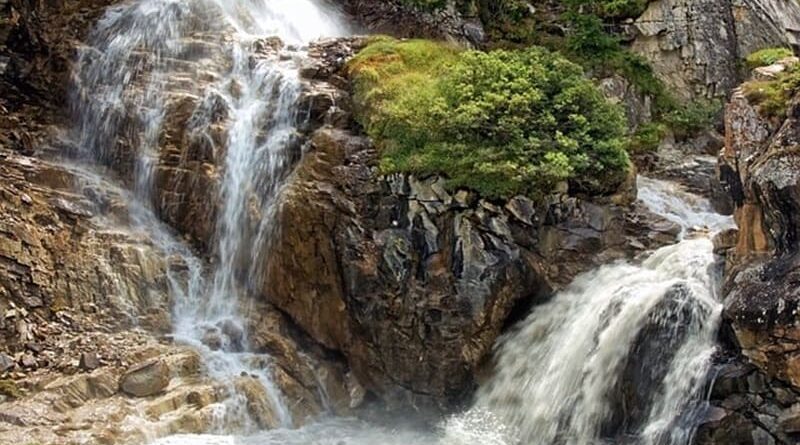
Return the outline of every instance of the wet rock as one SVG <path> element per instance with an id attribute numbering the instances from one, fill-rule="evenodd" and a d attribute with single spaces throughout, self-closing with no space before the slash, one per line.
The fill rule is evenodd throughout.
<path id="1" fill-rule="evenodd" d="M 726 275 L 723 291 L 725 299 L 723 331 L 732 361 L 739 364 L 738 372 L 722 374 L 713 388 L 712 397 L 721 400 L 713 402 L 734 411 L 729 422 L 710 429 L 702 434 L 721 435 L 717 440 L 703 443 L 726 443 L 737 435 L 746 443 L 792 444 L 798 441 L 795 406 L 800 385 L 800 333 L 797 322 L 800 299 L 795 283 L 800 279 L 800 252 L 797 235 L 797 210 L 800 206 L 800 177 L 797 173 L 800 162 L 796 152 L 797 142 L 800 138 L 800 125 L 797 102 L 793 100 L 785 120 L 765 119 L 741 91 L 735 91 L 726 110 L 726 145 L 720 156 L 718 170 L 721 181 L 734 204 L 738 231 L 720 234 L 716 241 L 717 251 L 726 254 Z"/>
<path id="2" fill-rule="evenodd" d="M 225 351 L 241 352 L 243 348 L 244 332 L 242 326 L 232 320 L 228 319 L 220 322 L 217 326 L 221 335 L 224 336 Z"/>
<path id="3" fill-rule="evenodd" d="M 250 415 L 257 423 L 260 428 L 267 429 L 274 429 L 281 425 L 281 419 L 276 415 L 275 407 L 269 397 L 265 388 L 258 379 L 251 377 L 242 377 L 236 380 L 235 385 L 238 392 L 244 394 L 247 402 L 247 408 Z"/>
<path id="4" fill-rule="evenodd" d="M 120 382 L 120 387 L 123 392 L 135 397 L 148 397 L 159 393 L 165 389 L 169 384 L 171 377 L 169 368 L 162 360 L 156 360 L 133 367 L 124 374 Z"/>

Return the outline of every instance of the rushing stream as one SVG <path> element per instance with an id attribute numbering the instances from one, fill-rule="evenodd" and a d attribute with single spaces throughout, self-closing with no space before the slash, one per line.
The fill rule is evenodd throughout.
<path id="1" fill-rule="evenodd" d="M 710 235 L 731 225 L 730 219 L 715 214 L 706 200 L 683 192 L 670 183 L 640 178 L 640 199 L 649 209 L 682 226 L 681 242 L 655 251 L 641 262 L 611 264 L 581 276 L 549 302 L 538 307 L 497 345 L 495 374 L 477 393 L 473 408 L 444 421 L 433 431 L 376 427 L 355 420 L 333 419 L 294 429 L 287 401 L 270 379 L 269 357 L 250 352 L 243 315 L 263 252 L 248 246 L 263 246 L 273 234 L 273 204 L 299 150 L 297 137 L 298 61 L 304 57 L 303 46 L 316 37 L 348 34 L 337 14 L 309 0 L 139 0 L 112 7 L 98 23 L 80 57 L 75 77 L 74 110 L 77 120 L 75 138 L 84 157 L 100 164 L 130 163 L 134 168 L 130 197 L 134 225 L 151 232 L 153 239 L 185 266 L 168 275 L 175 304 L 173 316 L 175 338 L 200 350 L 209 376 L 231 385 L 232 395 L 222 408 L 213 436 L 171 436 L 157 441 L 159 445 L 218 444 L 398 444 L 485 445 L 629 443 L 655 445 L 686 444 L 692 432 L 691 410 L 702 403 L 702 388 L 715 342 L 721 307 L 715 291 L 717 279 Z M 211 143 L 215 155 L 224 156 L 214 251 L 217 257 L 212 271 L 156 220 L 154 186 L 168 101 L 182 96 L 200 97 L 188 123 L 192 134 Z M 249 417 L 245 396 L 237 395 L 233 381 L 242 374 L 256 377 L 265 389 L 278 422 L 276 430 L 262 431 Z M 289 45 L 282 55 L 263 51 L 263 38 L 278 36 Z M 221 114 L 229 127 L 221 147 L 214 145 L 214 133 Z"/>

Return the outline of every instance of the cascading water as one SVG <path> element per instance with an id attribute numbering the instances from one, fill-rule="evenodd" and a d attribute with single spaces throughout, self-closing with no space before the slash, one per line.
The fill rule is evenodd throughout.
<path id="1" fill-rule="evenodd" d="M 640 178 L 640 198 L 650 209 L 682 226 L 682 242 L 660 249 L 639 264 L 621 263 L 603 267 L 579 278 L 547 304 L 535 308 L 528 320 L 498 343 L 496 374 L 478 393 L 474 408 L 443 423 L 437 433 L 384 429 L 345 419 L 310 425 L 295 431 L 281 429 L 252 435 L 256 429 L 233 382 L 242 375 L 255 376 L 264 387 L 279 426 L 291 426 L 291 416 L 268 371 L 269 358 L 248 352 L 247 332 L 242 317 L 247 295 L 258 278 L 254 265 L 260 264 L 259 249 L 271 236 L 273 205 L 297 148 L 296 103 L 301 88 L 296 69 L 304 44 L 317 37 L 341 35 L 347 30 L 312 0 L 142 0 L 111 8 L 91 35 L 90 45 L 82 50 L 75 77 L 74 111 L 78 119 L 76 134 L 79 151 L 105 165 L 133 165 L 132 219 L 183 266 L 168 272 L 173 297 L 175 337 L 201 350 L 210 376 L 231 383 L 232 394 L 221 411 L 218 433 L 234 433 L 248 436 L 177 436 L 159 441 L 163 444 L 235 443 L 281 444 L 308 443 L 487 445 L 629 443 L 658 445 L 686 443 L 692 429 L 685 415 L 698 398 L 714 343 L 720 309 L 715 293 L 714 258 L 709 234 L 731 225 L 730 219 L 714 214 L 708 203 L 667 183 Z M 216 267 L 211 271 L 156 220 L 151 207 L 157 197 L 152 193 L 170 101 L 185 96 L 199 98 L 187 124 L 192 134 L 209 143 L 223 170 L 217 219 Z M 264 49 L 275 35 L 289 45 L 282 55 Z M 225 120 L 226 136 L 218 146 L 213 132 L 219 120 Z M 706 226 L 706 232 L 691 229 Z"/>
<path id="2" fill-rule="evenodd" d="M 496 375 L 479 391 L 476 409 L 489 411 L 510 427 L 509 440 L 540 444 L 579 444 L 626 443 L 656 445 L 688 443 L 692 430 L 691 420 L 682 418 L 700 396 L 714 348 L 721 308 L 716 293 L 717 278 L 712 244 L 709 234 L 732 225 L 731 219 L 714 214 L 709 203 L 668 183 L 640 178 L 640 200 L 653 211 L 681 225 L 685 236 L 678 244 L 659 249 L 640 264 L 619 263 L 602 267 L 577 279 L 550 302 L 535 309 L 519 329 L 500 341 L 497 354 Z M 694 226 L 704 227 L 700 233 L 688 234 Z"/>
<path id="3" fill-rule="evenodd" d="M 132 165 L 135 199 L 144 205 L 134 205 L 134 223 L 141 228 L 159 227 L 148 207 L 157 198 L 152 192 L 154 177 L 163 147 L 163 125 L 168 116 L 167 102 L 188 97 L 200 98 L 187 124 L 192 134 L 209 142 L 220 118 L 228 125 L 223 147 L 211 144 L 215 156 L 224 157 L 216 235 L 216 267 L 209 280 L 205 280 L 203 264 L 185 248 L 178 248 L 159 231 L 156 238 L 169 254 L 180 257 L 186 273 L 170 271 L 169 280 L 175 304 L 173 316 L 175 338 L 201 350 L 209 375 L 230 385 L 232 394 L 221 411 L 218 430 L 247 432 L 263 426 L 249 419 L 246 399 L 235 390 L 235 381 L 243 376 L 256 379 L 263 385 L 278 426 L 291 426 L 290 411 L 270 378 L 268 357 L 249 353 L 242 303 L 258 278 L 252 265 L 259 264 L 261 249 L 249 249 L 253 245 L 263 245 L 270 235 L 273 201 L 290 169 L 293 150 L 298 150 L 296 103 L 300 92 L 297 61 L 303 57 L 302 46 L 317 37 L 342 35 L 346 28 L 311 0 L 259 0 L 237 1 L 215 0 L 142 0 L 109 9 L 89 38 L 90 45 L 82 50 L 75 77 L 73 109 L 79 123 L 76 129 L 79 153 L 110 166 Z M 283 52 L 264 50 L 269 37 L 277 37 L 291 46 Z"/>

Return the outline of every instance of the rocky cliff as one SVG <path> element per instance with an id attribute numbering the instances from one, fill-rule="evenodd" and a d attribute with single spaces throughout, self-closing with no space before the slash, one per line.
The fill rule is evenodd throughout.
<path id="1" fill-rule="evenodd" d="M 721 375 L 712 390 L 720 411 L 714 425 L 719 426 L 709 443 L 722 443 L 736 436 L 747 437 L 743 443 L 796 443 L 799 437 L 800 395 L 800 336 L 797 329 L 797 226 L 798 160 L 796 150 L 800 135 L 799 108 L 793 101 L 784 120 L 766 117 L 742 90 L 737 89 L 726 109 L 726 144 L 720 156 L 719 175 L 734 203 L 738 231 L 720 235 L 717 244 L 728 260 L 723 294 L 725 301 L 723 332 L 730 345 L 719 371 Z"/>

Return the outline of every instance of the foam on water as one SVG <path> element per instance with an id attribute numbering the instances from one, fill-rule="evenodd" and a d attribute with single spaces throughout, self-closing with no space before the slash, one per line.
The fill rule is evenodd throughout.
<path id="1" fill-rule="evenodd" d="M 683 418 L 699 400 L 713 351 L 722 306 L 715 293 L 718 281 L 710 233 L 706 232 L 657 250 L 640 264 L 623 262 L 602 267 L 579 277 L 549 302 L 534 309 L 526 321 L 498 343 L 496 375 L 478 392 L 477 406 L 497 415 L 523 443 L 552 444 L 583 444 L 615 442 L 624 438 L 638 444 L 686 444 L 691 436 L 694 424 Z M 640 198 L 652 211 L 680 224 L 685 230 L 699 225 L 716 232 L 730 226 L 730 219 L 713 214 L 707 201 L 684 192 L 672 184 L 640 178 Z M 641 413 L 618 418 L 622 407 L 620 397 L 627 379 L 638 378 L 635 398 Z"/>

